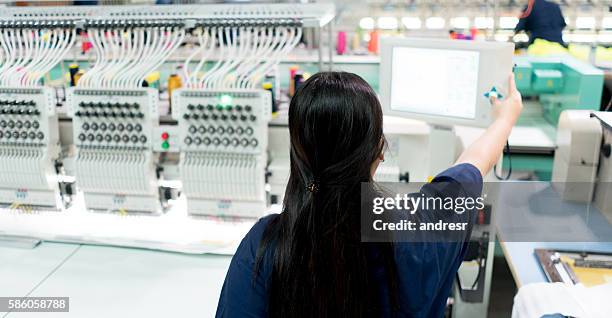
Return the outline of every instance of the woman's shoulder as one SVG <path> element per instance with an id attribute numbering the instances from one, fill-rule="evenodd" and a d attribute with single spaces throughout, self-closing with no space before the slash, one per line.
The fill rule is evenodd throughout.
<path id="1" fill-rule="evenodd" d="M 249 231 L 245 236 L 239 246 L 236 252 L 236 255 L 247 258 L 251 259 L 255 258 L 262 239 L 267 228 L 269 224 L 279 216 L 279 214 L 271 214 L 261 218 L 253 225 Z"/>
<path id="2" fill-rule="evenodd" d="M 253 239 L 257 239 L 257 243 L 259 243 L 265 231 L 268 227 L 268 225 L 278 217 L 280 216 L 280 214 L 274 213 L 275 214 L 270 214 L 263 217 L 258 220 L 252 227 L 247 235 L 251 235 Z"/>

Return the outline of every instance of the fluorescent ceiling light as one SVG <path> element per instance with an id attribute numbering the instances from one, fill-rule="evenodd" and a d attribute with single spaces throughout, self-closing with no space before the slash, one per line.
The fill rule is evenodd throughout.
<path id="1" fill-rule="evenodd" d="M 596 22 L 594 17 L 578 17 L 576 18 L 575 27 L 578 29 L 594 29 L 595 27 L 595 22 Z"/>
<path id="2" fill-rule="evenodd" d="M 393 29 L 397 29 L 398 27 L 398 19 L 394 17 L 379 17 L 377 22 L 378 28 L 383 29 L 388 29 L 386 30 Z"/>
<path id="3" fill-rule="evenodd" d="M 502 29 L 514 29 L 518 23 L 519 21 L 520 20 L 516 17 L 500 17 L 499 22 L 499 27 Z"/>
<path id="4" fill-rule="evenodd" d="M 374 28 L 375 22 L 373 18 L 369 17 L 365 17 L 361 19 L 359 23 L 360 28 L 368 30 L 370 30 Z"/>
<path id="5" fill-rule="evenodd" d="M 422 26 L 422 22 L 420 18 L 416 17 L 405 17 L 403 18 L 402 19 L 402 24 L 408 29 L 420 29 Z"/>
<path id="6" fill-rule="evenodd" d="M 494 25 L 494 19 L 490 17 L 476 17 L 474 20 L 474 26 L 479 29 L 492 29 Z"/>
<path id="7" fill-rule="evenodd" d="M 431 17 L 427 19 L 426 20 L 426 28 L 431 29 L 441 29 L 445 27 L 445 21 L 443 18 L 439 17 Z"/>

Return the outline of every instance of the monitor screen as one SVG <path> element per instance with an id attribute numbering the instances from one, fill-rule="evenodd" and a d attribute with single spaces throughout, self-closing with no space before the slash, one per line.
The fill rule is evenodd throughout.
<path id="1" fill-rule="evenodd" d="M 475 119 L 476 115 L 480 52 L 476 51 L 404 47 L 395 47 L 392 49 L 390 107 L 393 111 L 400 111 L 430 115 L 452 117 L 466 119 Z"/>

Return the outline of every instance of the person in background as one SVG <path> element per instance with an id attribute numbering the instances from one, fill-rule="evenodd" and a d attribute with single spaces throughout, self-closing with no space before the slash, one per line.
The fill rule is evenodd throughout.
<path id="1" fill-rule="evenodd" d="M 529 0 L 528 4 L 525 8 L 515 29 L 515 34 L 521 31 L 525 31 L 529 36 L 529 45 L 533 43 L 535 39 L 541 39 L 565 45 L 562 38 L 562 30 L 566 27 L 566 23 L 560 7 L 558 4 L 547 0 Z"/>

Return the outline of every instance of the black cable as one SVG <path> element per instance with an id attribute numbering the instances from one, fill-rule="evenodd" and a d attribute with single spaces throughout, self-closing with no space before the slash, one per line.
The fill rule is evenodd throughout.
<path id="1" fill-rule="evenodd" d="M 504 153 L 507 153 L 508 157 L 508 173 L 505 177 L 497 175 L 496 166 L 495 164 L 493 170 L 495 177 L 499 180 L 509 180 L 511 176 L 512 172 L 512 163 L 510 150 L 509 143 L 507 140 Z"/>
<path id="2" fill-rule="evenodd" d="M 471 287 L 472 290 L 476 289 L 475 288 L 478 284 L 480 280 L 480 278 L 482 271 L 483 266 L 482 265 L 482 259 L 480 258 L 477 260 L 478 264 L 478 271 L 475 279 Z"/>
<path id="3" fill-rule="evenodd" d="M 480 238 L 478 244 L 478 252 L 477 263 L 479 268 L 475 279 L 471 287 L 472 291 L 477 285 L 481 278 L 483 267 L 484 269 L 483 261 L 485 261 L 487 257 L 487 250 L 485 247 L 487 243 L 488 245 L 488 232 L 484 232 Z"/>

